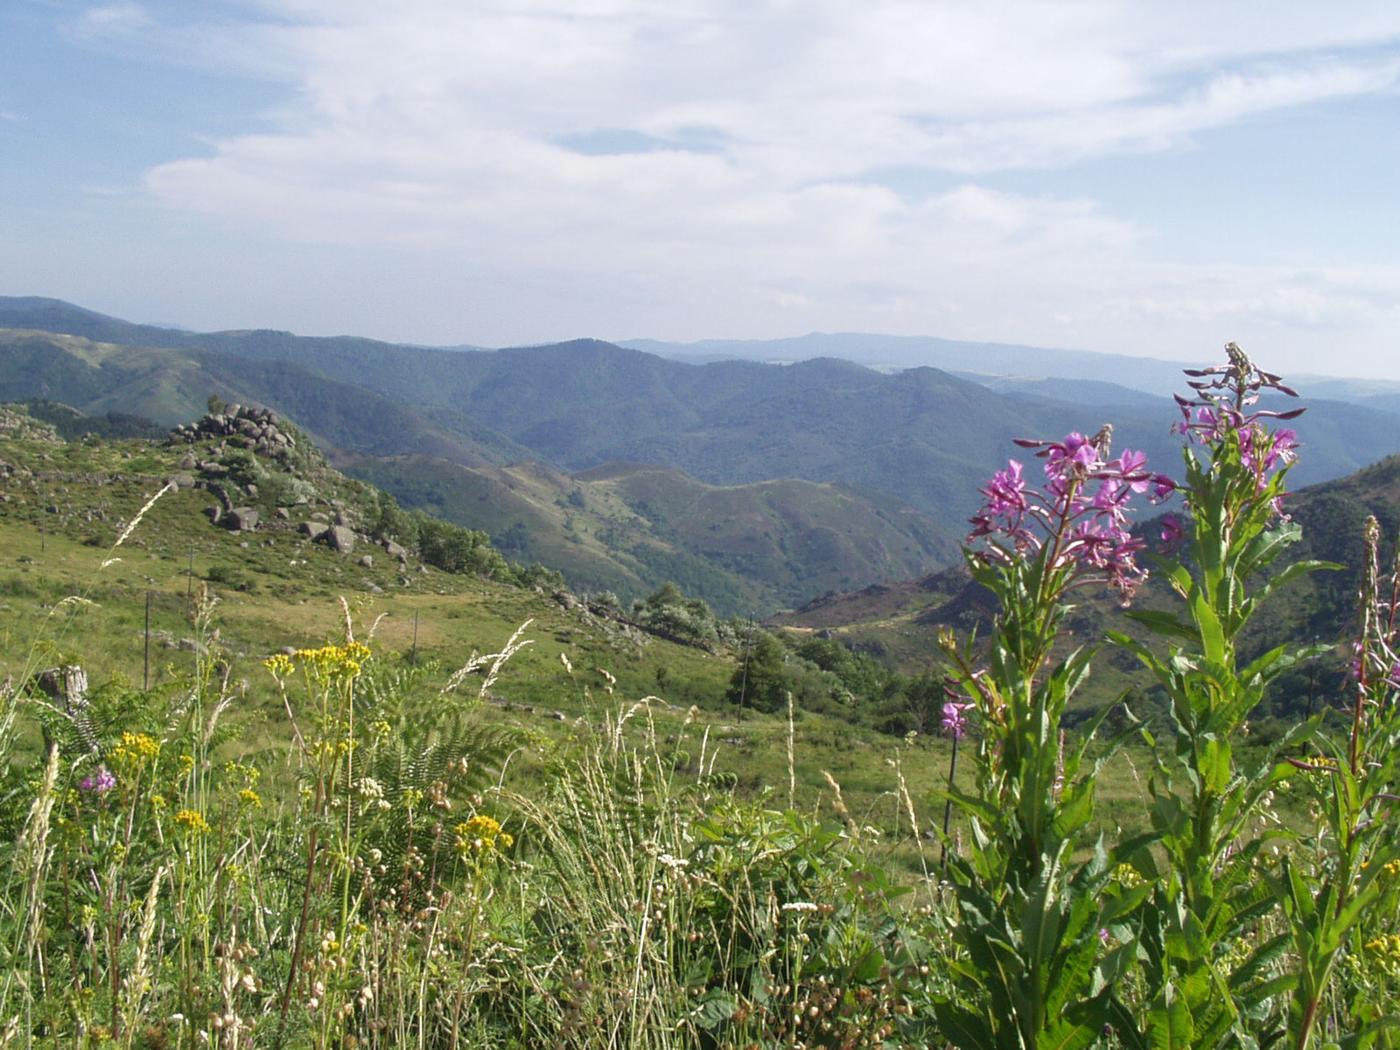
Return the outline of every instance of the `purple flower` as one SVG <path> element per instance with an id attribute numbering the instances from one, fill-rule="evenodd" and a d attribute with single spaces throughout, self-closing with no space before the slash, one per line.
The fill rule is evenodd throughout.
<path id="1" fill-rule="evenodd" d="M 969 703 L 950 701 L 942 706 L 941 729 L 955 740 L 959 740 L 966 734 L 968 726 L 966 711 L 973 706 Z"/>
<path id="2" fill-rule="evenodd" d="M 1288 397 L 1297 397 L 1296 392 L 1283 384 L 1278 376 L 1259 370 L 1236 344 L 1226 345 L 1229 364 L 1202 370 L 1186 370 L 1194 397 L 1174 395 L 1183 417 L 1173 430 L 1208 446 L 1232 440 L 1237 442 L 1242 461 L 1253 477 L 1259 492 L 1263 493 L 1271 483 L 1270 473 L 1295 461 L 1298 444 L 1296 433 L 1289 429 L 1270 430 L 1266 420 L 1289 420 L 1301 415 L 1304 410 L 1277 411 L 1254 408 L 1263 390 L 1271 390 Z M 1276 501 L 1271 508 L 1278 517 L 1288 520 Z"/>
<path id="3" fill-rule="evenodd" d="M 1005 563 L 1052 547 L 1056 553 L 1055 569 L 1075 569 L 1073 585 L 1092 582 L 1108 583 L 1129 596 L 1146 574 L 1136 566 L 1135 555 L 1145 546 L 1128 532 L 1128 511 L 1134 496 L 1152 491 L 1162 499 L 1176 489 L 1170 479 L 1147 472 L 1145 453 L 1128 449 L 1110 460 L 1111 427 L 1106 426 L 1091 438 L 1073 431 L 1059 441 L 1017 439 L 1018 446 L 1033 448 L 1044 463 L 1045 482 L 1039 491 L 1027 489 L 1021 464 L 1011 461 L 981 490 L 986 502 L 972 521 L 970 538 L 988 541 L 976 556 L 986 563 Z"/>
<path id="4" fill-rule="evenodd" d="M 982 492 L 987 497 L 986 510 L 993 515 L 1006 515 L 1013 512 L 1024 512 L 1027 508 L 1022 464 L 1014 460 L 1009 460 L 1007 468 L 994 474 L 992 480 Z"/>
<path id="5" fill-rule="evenodd" d="M 1180 518 L 1175 514 L 1167 514 L 1161 519 L 1159 537 L 1164 547 L 1173 548 L 1184 539 L 1184 529 Z"/>
<path id="6" fill-rule="evenodd" d="M 96 773 L 85 778 L 80 783 L 80 789 L 86 792 L 101 794 L 110 790 L 116 786 L 116 777 L 103 766 L 98 769 Z"/>

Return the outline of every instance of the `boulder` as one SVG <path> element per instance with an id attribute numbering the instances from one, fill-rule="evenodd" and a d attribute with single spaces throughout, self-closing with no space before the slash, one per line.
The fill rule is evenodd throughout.
<path id="1" fill-rule="evenodd" d="M 349 528 L 339 525 L 333 525 L 323 534 L 326 542 L 332 549 L 342 554 L 350 554 L 354 549 L 356 537 L 354 532 Z"/>
<path id="2" fill-rule="evenodd" d="M 367 554 L 359 558 L 357 563 L 360 567 L 367 568 L 373 568 L 373 558 L 371 555 Z"/>
<path id="3" fill-rule="evenodd" d="M 407 550 L 401 545 L 391 540 L 384 540 L 382 544 L 387 554 L 401 562 L 407 561 Z"/>
<path id="4" fill-rule="evenodd" d="M 179 473 L 171 475 L 168 479 L 168 482 L 175 485 L 179 489 L 190 489 L 195 486 L 196 480 L 191 474 L 185 473 Z"/>
<path id="5" fill-rule="evenodd" d="M 313 520 L 302 522 L 299 527 L 299 532 L 314 541 L 319 539 L 329 531 L 330 527 L 327 523 Z"/>
<path id="6" fill-rule="evenodd" d="M 225 523 L 232 531 L 250 531 L 256 528 L 259 520 L 259 512 L 253 507 L 235 507 L 227 513 Z"/>

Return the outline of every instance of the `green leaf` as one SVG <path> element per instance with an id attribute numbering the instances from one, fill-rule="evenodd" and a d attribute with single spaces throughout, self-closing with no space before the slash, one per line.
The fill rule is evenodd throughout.
<path id="1" fill-rule="evenodd" d="M 1194 1027 L 1189 1009 L 1172 984 L 1168 983 L 1148 1012 L 1148 1045 L 1154 1050 L 1191 1050 Z"/>
<path id="2" fill-rule="evenodd" d="M 691 1013 L 691 1020 L 701 1031 L 712 1031 L 730 1022 L 738 1009 L 738 1005 L 730 993 L 722 989 L 712 989 L 703 996 Z"/>
<path id="3" fill-rule="evenodd" d="M 1224 794 L 1231 780 L 1231 750 L 1228 743 L 1213 736 L 1206 737 L 1200 750 L 1200 771 L 1207 791 L 1216 795 Z"/>
<path id="4" fill-rule="evenodd" d="M 1188 642 L 1196 642 L 1200 639 L 1194 628 L 1174 615 L 1166 612 L 1150 610 L 1129 610 L 1124 614 L 1130 619 L 1143 625 L 1159 636 L 1179 638 Z"/>

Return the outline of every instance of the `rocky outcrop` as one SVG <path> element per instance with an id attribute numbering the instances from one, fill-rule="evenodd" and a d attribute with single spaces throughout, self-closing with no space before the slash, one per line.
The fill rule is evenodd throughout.
<path id="1" fill-rule="evenodd" d="M 23 405 L 6 404 L 0 406 L 0 440 L 35 441 L 47 444 L 63 444 L 63 440 L 52 425 L 34 419 Z"/>
<path id="2" fill-rule="evenodd" d="M 188 443 L 209 439 L 221 439 L 231 445 L 250 449 L 259 455 L 275 459 L 287 459 L 296 445 L 296 438 L 282 424 L 278 417 L 270 409 L 231 404 L 220 412 L 207 414 L 195 424 L 180 424 L 171 431 L 169 440 L 171 444 Z"/>

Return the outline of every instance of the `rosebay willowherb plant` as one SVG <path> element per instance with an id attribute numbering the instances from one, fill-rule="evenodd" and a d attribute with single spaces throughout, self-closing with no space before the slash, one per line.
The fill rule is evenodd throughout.
<path id="1" fill-rule="evenodd" d="M 942 642 L 960 697 L 945 706 L 945 729 L 976 736 L 976 792 L 947 792 L 971 820 L 972 848 L 949 866 L 957 904 L 958 993 L 937 1006 L 944 1033 L 958 1047 L 1122 1046 L 1187 1047 L 1310 1045 L 1339 960 L 1378 959 L 1372 970 L 1383 974 L 1390 933 L 1365 923 L 1400 871 L 1392 862 L 1390 725 L 1380 693 L 1400 684 L 1382 623 L 1394 623 L 1394 603 L 1380 600 L 1373 570 L 1351 736 L 1347 745 L 1320 744 L 1321 758 L 1281 761 L 1319 733 L 1321 716 L 1296 726 L 1263 756 L 1242 762 L 1236 755 L 1247 718 L 1279 675 L 1329 647 L 1281 644 L 1248 661 L 1240 658 L 1241 633 L 1262 604 L 1288 582 L 1328 564 L 1280 560 L 1301 533 L 1283 512 L 1284 478 L 1298 446 L 1293 431 L 1272 425 L 1302 412 L 1261 408 L 1260 395 L 1297 396 L 1230 343 L 1226 365 L 1188 373 L 1192 395 L 1178 398 L 1186 443 L 1182 484 L 1149 472 L 1136 452 L 1111 456 L 1108 427 L 1090 440 L 1076 433 L 1059 442 L 1020 442 L 1044 460 L 1044 484 L 1034 491 L 1016 460 L 993 476 L 970 538 L 969 568 L 1001 605 L 985 645 Z M 1136 494 L 1157 500 L 1182 496 L 1188 518 L 1164 517 L 1160 539 L 1179 555 L 1153 558 L 1181 611 L 1135 610 L 1125 613 L 1160 639 L 1156 646 L 1119 631 L 1108 637 L 1140 658 L 1165 695 L 1170 739 L 1161 747 L 1144 731 L 1157 763 L 1148 784 L 1150 829 L 1112 844 L 1088 841 L 1096 766 L 1085 768 L 1098 720 L 1069 747 L 1061 726 L 1066 704 L 1090 670 L 1091 649 L 1065 645 L 1064 621 L 1076 590 L 1107 585 L 1128 599 L 1143 580 L 1144 541 L 1127 529 L 1127 507 Z M 1328 813 L 1310 863 L 1278 824 L 1264 828 L 1273 791 L 1306 770 Z M 1333 1030 L 1378 1033 L 1386 1022 L 1372 990 L 1364 1002 L 1331 1013 Z"/>
<path id="2" fill-rule="evenodd" d="M 1322 1024 L 1334 971 L 1349 956 L 1355 975 L 1336 1012 L 1349 1018 L 1363 1035 L 1374 1038 L 1398 1022 L 1392 1014 L 1397 990 L 1393 982 L 1400 959 L 1400 940 L 1393 932 L 1400 895 L 1400 837 L 1396 833 L 1396 785 L 1400 767 L 1400 555 L 1387 580 L 1380 570 L 1380 526 L 1373 516 L 1365 526 L 1365 559 L 1359 629 L 1352 672 L 1354 690 L 1349 731 L 1342 739 L 1319 737 L 1316 754 L 1290 759 L 1290 766 L 1306 774 L 1302 779 L 1320 814 L 1311 854 L 1285 858 L 1270 880 L 1283 911 L 1296 958 L 1296 977 L 1288 1020 L 1297 1048 L 1306 1048 Z M 1381 988 L 1365 978 L 1367 969 L 1375 969 Z"/>
<path id="3" fill-rule="evenodd" d="M 1240 634 L 1263 603 L 1287 582 L 1326 565 L 1302 560 L 1279 568 L 1279 560 L 1302 532 L 1283 512 L 1284 480 L 1297 444 L 1291 429 L 1270 430 L 1271 420 L 1294 418 L 1302 409 L 1279 413 L 1258 407 L 1261 391 L 1296 397 L 1276 376 L 1259 370 L 1235 344 L 1227 345 L 1228 364 L 1190 373 L 1192 397 L 1177 396 L 1183 418 L 1176 429 L 1186 436 L 1184 497 L 1190 524 L 1182 530 L 1182 558 L 1162 561 L 1162 571 L 1183 611 L 1129 613 L 1167 643 L 1165 654 L 1119 633 L 1111 637 L 1137 654 L 1166 694 L 1170 747 L 1156 750 L 1157 764 L 1148 786 L 1160 868 L 1150 854 L 1140 854 L 1139 871 L 1156 883 L 1152 900 L 1141 914 L 1148 1005 L 1145 1030 L 1160 1046 L 1205 1047 L 1266 1043 L 1273 1001 L 1288 980 L 1274 966 L 1287 937 L 1260 922 L 1275 906 L 1263 873 L 1263 852 L 1277 832 L 1249 834 L 1262 802 L 1292 771 L 1275 756 L 1301 745 L 1318 730 L 1318 718 L 1293 727 L 1269 754 L 1243 766 L 1235 754 L 1247 718 L 1279 675 L 1327 647 L 1281 644 L 1241 665 Z M 1239 950 L 1239 944 L 1256 940 L 1253 950 Z"/>
<path id="4" fill-rule="evenodd" d="M 1170 479 L 1147 472 L 1144 456 L 1136 452 L 1110 453 L 1111 427 L 1090 438 L 1074 432 L 1060 442 L 1020 442 L 1044 461 L 1044 482 L 1037 490 L 1027 485 L 1022 464 L 1013 459 L 985 488 L 986 505 L 974 520 L 967 562 L 976 580 L 995 594 L 1001 607 L 985 649 L 942 638 L 953 679 L 966 698 L 945 706 L 945 726 L 961 734 L 969 706 L 977 711 L 976 794 L 948 791 L 970 818 L 973 846 L 968 856 L 949 860 L 958 911 L 957 940 L 967 959 L 958 968 L 960 994 L 938 1005 L 937 1017 L 946 1034 L 958 1047 L 1026 1047 L 1079 1045 L 1129 1018 L 1114 981 L 1133 962 L 1133 937 L 1122 924 L 1145 897 L 1145 888 L 1128 889 L 1113 880 L 1114 869 L 1143 844 L 1133 839 L 1110 852 L 1085 840 L 1093 814 L 1095 765 L 1084 768 L 1093 727 L 1067 752 L 1061 726 L 1066 704 L 1089 671 L 1091 649 L 1056 647 L 1074 593 L 1109 586 L 1128 600 L 1145 576 L 1136 559 L 1144 544 L 1128 530 L 1128 508 L 1136 497 L 1163 500 L 1175 489 Z"/>

